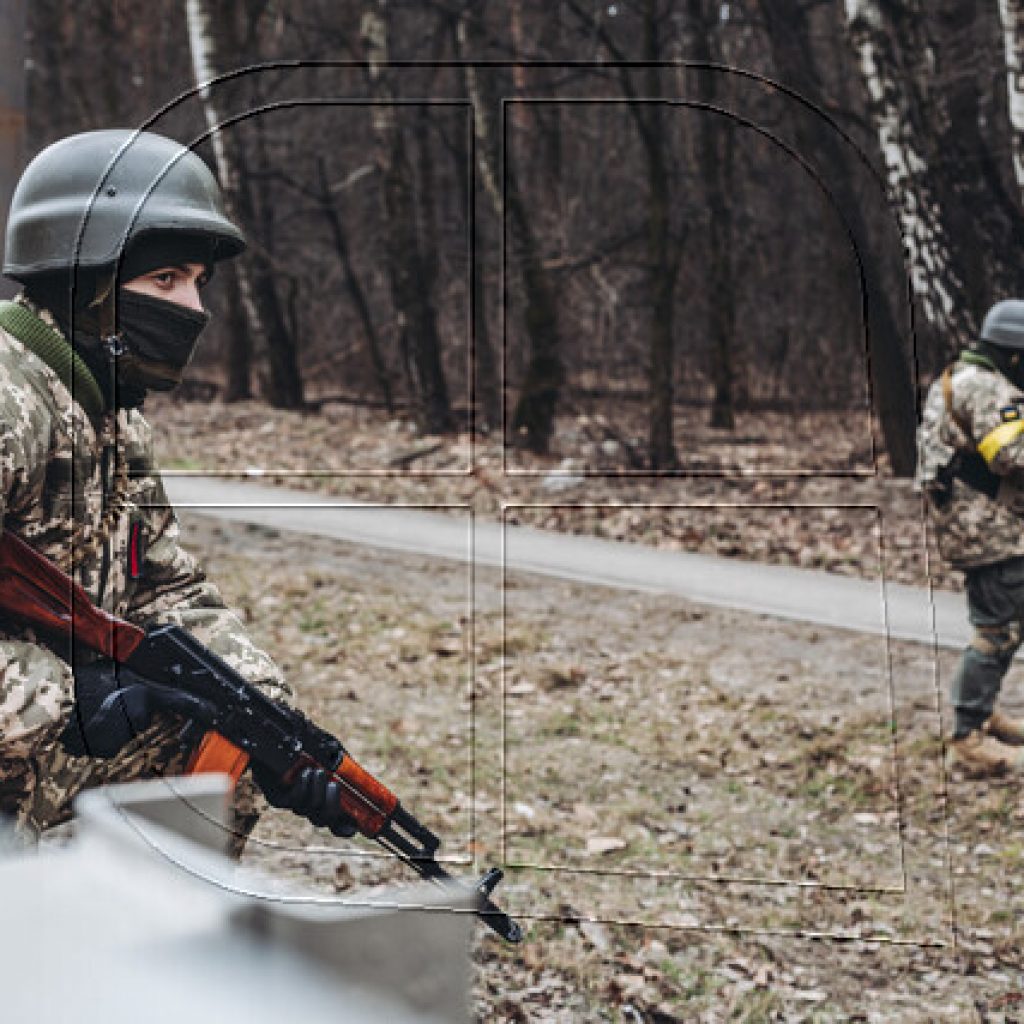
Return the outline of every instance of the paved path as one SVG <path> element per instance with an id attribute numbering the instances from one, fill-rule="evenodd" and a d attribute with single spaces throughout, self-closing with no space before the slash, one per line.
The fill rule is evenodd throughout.
<path id="1" fill-rule="evenodd" d="M 443 512 L 404 506 L 373 506 L 272 487 L 208 477 L 166 475 L 165 484 L 175 506 L 233 521 L 322 536 L 376 547 L 529 572 L 603 586 L 673 594 L 696 602 L 873 634 L 956 647 L 964 646 L 969 636 L 963 597 L 889 583 L 853 579 L 833 574 L 688 553 L 659 551 L 639 545 L 562 534 L 471 519 L 467 511 Z"/>

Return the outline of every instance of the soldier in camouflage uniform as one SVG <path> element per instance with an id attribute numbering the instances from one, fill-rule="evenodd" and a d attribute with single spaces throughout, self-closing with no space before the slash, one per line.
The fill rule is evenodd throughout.
<path id="1" fill-rule="evenodd" d="M 192 556 L 181 547 L 177 522 L 154 464 L 151 432 L 139 409 L 148 390 L 167 390 L 178 382 L 207 318 L 198 293 L 216 262 L 242 252 L 245 239 L 225 214 L 216 180 L 199 157 L 168 139 L 148 133 L 105 131 L 73 136 L 46 149 L 27 168 L 12 199 L 3 271 L 26 287 L 14 302 L 0 304 L 0 523 L 71 573 L 98 606 L 143 627 L 159 622 L 180 624 L 271 696 L 285 698 L 289 691 L 273 661 L 251 641 Z M 186 701 L 154 698 L 155 689 L 126 686 L 115 663 L 78 653 L 6 616 L 0 618 L 0 816 L 8 816 L 26 840 L 69 817 L 71 799 L 87 786 L 181 772 L 192 750 L 181 742 Z M 307 814 L 334 800 L 318 817 L 339 834 L 351 834 L 350 820 L 334 812 L 337 793 L 314 771 L 287 788 L 270 779 L 242 777 L 235 792 L 236 854 L 265 806 L 261 786 L 274 804 Z"/>
<path id="2" fill-rule="evenodd" d="M 962 656 L 952 683 L 951 697 L 955 715 L 952 749 L 955 759 L 974 774 L 996 774 L 1024 769 L 1024 724 L 995 709 L 1003 678 L 1022 639 L 1024 613 L 1024 508 L 1020 488 L 1024 480 L 1024 300 L 1006 300 L 995 305 L 985 317 L 979 341 L 961 355 L 929 389 L 919 432 L 918 482 L 926 494 L 942 558 L 965 573 L 969 615 L 975 634 Z"/>

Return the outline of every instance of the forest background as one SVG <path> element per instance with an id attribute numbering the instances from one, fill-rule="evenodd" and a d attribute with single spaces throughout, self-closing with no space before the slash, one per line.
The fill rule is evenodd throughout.
<path id="1" fill-rule="evenodd" d="M 800 0 L 477 4 L 446 2 L 163 3 L 105 0 L 84 9 L 66 0 L 38 0 L 28 7 L 27 123 L 29 152 L 72 131 L 115 125 L 148 126 L 191 143 L 218 169 L 251 243 L 249 259 L 222 268 L 218 323 L 196 375 L 227 402 L 257 396 L 276 408 L 308 409 L 335 397 L 407 412 L 422 432 L 499 431 L 516 450 L 550 452 L 561 416 L 585 411 L 605 416 L 628 470 L 669 471 L 693 462 L 700 445 L 678 421 L 682 408 L 701 408 L 707 425 L 728 431 L 744 410 L 873 412 L 876 456 L 900 476 L 912 472 L 917 388 L 973 334 L 988 304 L 1022 290 L 1016 251 L 1024 234 L 1020 188 L 1017 5 L 1011 2 L 845 3 Z M 202 95 L 192 86 L 224 75 Z"/>

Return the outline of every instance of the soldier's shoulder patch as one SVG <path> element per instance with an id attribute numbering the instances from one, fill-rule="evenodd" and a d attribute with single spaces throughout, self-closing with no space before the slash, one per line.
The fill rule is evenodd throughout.
<path id="1" fill-rule="evenodd" d="M 999 413 L 1002 422 L 1009 422 L 1021 419 L 1021 411 L 1019 406 L 1015 404 L 1009 404 L 1000 408 Z"/>

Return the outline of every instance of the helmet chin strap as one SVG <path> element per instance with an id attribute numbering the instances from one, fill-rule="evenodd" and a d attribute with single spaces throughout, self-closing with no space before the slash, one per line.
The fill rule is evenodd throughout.
<path id="1" fill-rule="evenodd" d="M 127 352 L 128 347 L 123 335 L 117 328 L 116 303 L 117 279 L 116 270 L 103 275 L 97 283 L 95 296 L 88 306 L 95 311 L 97 328 L 98 352 L 101 360 L 105 360 L 105 386 L 109 402 L 114 409 L 118 406 L 121 395 L 121 386 L 118 376 L 118 362 Z"/>
<path id="2" fill-rule="evenodd" d="M 126 352 L 127 347 L 122 335 L 117 331 L 116 320 L 116 274 L 112 273 L 102 278 L 98 285 L 96 296 L 90 305 L 96 309 L 101 347 L 111 361 L 115 360 Z"/>

